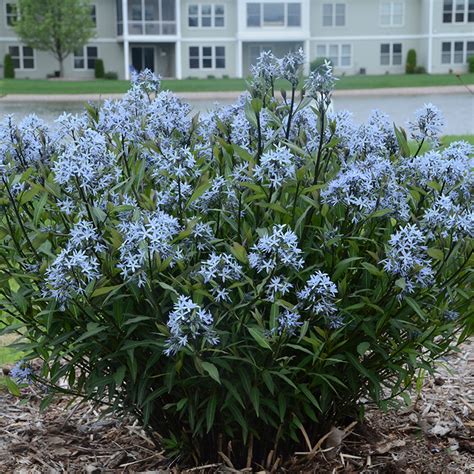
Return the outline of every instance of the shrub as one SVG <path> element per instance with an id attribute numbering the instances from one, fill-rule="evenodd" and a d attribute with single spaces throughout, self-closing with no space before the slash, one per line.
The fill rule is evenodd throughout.
<path id="1" fill-rule="evenodd" d="M 414 49 L 410 49 L 407 54 L 406 67 L 406 73 L 409 74 L 413 74 L 416 72 L 417 64 L 417 55 L 415 50 Z"/>
<path id="2" fill-rule="evenodd" d="M 417 66 L 415 70 L 415 73 L 418 74 L 426 74 L 426 68 L 422 66 Z"/>
<path id="3" fill-rule="evenodd" d="M 10 54 L 6 54 L 4 57 L 4 78 L 7 79 L 11 79 L 15 78 L 15 70 L 12 58 Z"/>
<path id="4" fill-rule="evenodd" d="M 95 62 L 95 78 L 98 79 L 103 79 L 105 75 L 104 63 L 102 59 L 96 59 Z"/>
<path id="5" fill-rule="evenodd" d="M 44 359 L 43 372 L 31 376 L 50 388 L 45 403 L 52 401 L 55 389 L 107 404 L 114 413 L 133 413 L 150 432 L 158 432 L 161 445 L 184 464 L 214 462 L 222 450 L 236 467 L 276 464 L 315 443 L 332 426 L 360 413 L 360 399 L 366 397 L 383 406 L 409 386 L 420 371 L 433 370 L 434 361 L 472 333 L 472 271 L 472 146 L 462 141 L 439 149 L 438 140 L 444 122 L 439 111 L 431 104 L 418 111 L 408 130 L 417 147 L 411 150 L 406 133 L 381 112 L 373 112 L 366 124 L 356 126 L 347 112 L 328 114 L 335 79 L 329 65 L 320 66 L 305 82 L 305 99 L 295 98 L 304 57 L 300 51 L 279 60 L 265 52 L 254 69 L 248 92 L 235 105 L 222 107 L 202 117 L 190 117 L 191 108 L 168 91 L 159 91 L 160 81 L 147 71 L 135 77 L 131 90 L 120 100 L 106 102 L 77 117 L 63 116 L 53 132 L 34 115 L 16 125 L 8 118 L 1 126 L 0 251 L 2 311 L 24 323 L 22 334 L 31 341 L 30 356 Z M 292 93 L 284 103 L 272 94 L 272 79 L 287 80 Z M 432 148 L 420 157 L 419 153 L 425 142 Z"/>
<path id="6" fill-rule="evenodd" d="M 104 74 L 104 79 L 111 80 L 118 80 L 118 74 L 115 72 L 113 72 L 109 71 Z"/>
<path id="7" fill-rule="evenodd" d="M 330 59 L 328 58 L 317 58 L 310 62 L 310 70 L 311 72 L 317 69 L 323 65 L 324 65 L 325 62 L 327 62 L 332 65 L 332 63 Z"/>
<path id="8" fill-rule="evenodd" d="M 474 55 L 468 58 L 468 70 L 470 73 L 474 73 Z"/>

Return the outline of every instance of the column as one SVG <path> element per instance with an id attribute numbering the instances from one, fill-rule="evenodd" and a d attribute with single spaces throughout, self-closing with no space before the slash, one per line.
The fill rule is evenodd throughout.
<path id="1" fill-rule="evenodd" d="M 304 49 L 305 57 L 304 69 L 304 73 L 306 76 L 309 75 L 310 71 L 310 63 L 311 59 L 310 52 L 310 41 L 311 40 L 307 39 L 304 42 Z"/>
<path id="2" fill-rule="evenodd" d="M 175 44 L 175 75 L 177 79 L 182 79 L 182 42 L 179 38 Z"/>
<path id="3" fill-rule="evenodd" d="M 242 40 L 238 39 L 237 41 L 236 60 L 236 74 L 238 78 L 242 78 L 243 76 L 243 47 Z"/>
<path id="4" fill-rule="evenodd" d="M 128 7 L 128 0 L 122 0 L 122 8 L 123 30 L 123 35 L 124 41 L 123 45 L 124 49 L 124 65 L 125 79 L 128 80 L 130 79 L 130 47 L 129 40 Z"/>
<path id="5" fill-rule="evenodd" d="M 429 21 L 428 44 L 428 56 L 427 71 L 430 75 L 432 73 L 433 65 L 433 9 L 433 0 L 429 0 Z"/>
<path id="6" fill-rule="evenodd" d="M 176 0 L 175 3 L 176 7 L 175 11 L 176 27 L 176 32 L 177 40 L 175 44 L 175 75 L 177 79 L 182 79 L 182 49 L 181 20 L 182 22 L 181 13 L 181 0 Z"/>

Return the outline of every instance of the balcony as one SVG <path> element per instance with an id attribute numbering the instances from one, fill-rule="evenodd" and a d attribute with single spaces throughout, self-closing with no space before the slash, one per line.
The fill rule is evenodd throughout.
<path id="1" fill-rule="evenodd" d="M 152 36 L 172 36 L 177 34 L 176 7 L 176 0 L 127 0 L 128 35 L 133 36 L 139 36 L 143 35 Z M 118 36 L 124 36 L 124 23 L 122 5 L 122 0 L 117 0 L 117 28 Z"/>

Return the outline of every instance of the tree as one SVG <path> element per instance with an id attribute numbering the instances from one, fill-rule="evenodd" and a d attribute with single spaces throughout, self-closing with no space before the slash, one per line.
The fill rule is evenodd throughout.
<path id="1" fill-rule="evenodd" d="M 64 60 L 77 49 L 83 47 L 94 34 L 94 26 L 91 16 L 91 6 L 88 0 L 19 0 L 18 3 L 20 15 L 14 27 L 19 36 L 25 44 L 39 50 L 51 52 L 59 62 L 60 76 L 64 77 Z"/>

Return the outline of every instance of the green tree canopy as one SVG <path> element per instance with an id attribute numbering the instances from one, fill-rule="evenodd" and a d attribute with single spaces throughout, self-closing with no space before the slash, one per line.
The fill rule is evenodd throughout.
<path id="1" fill-rule="evenodd" d="M 94 26 L 91 16 L 91 6 L 89 0 L 18 0 L 19 12 L 19 17 L 15 25 L 15 30 L 25 44 L 39 50 L 51 52 L 59 62 L 60 76 L 64 77 L 64 60 L 75 50 L 84 46 L 94 34 Z"/>

